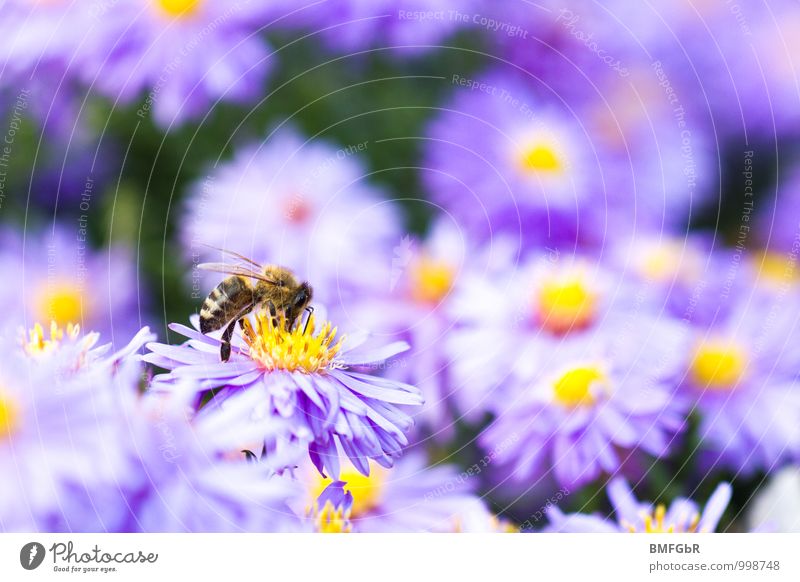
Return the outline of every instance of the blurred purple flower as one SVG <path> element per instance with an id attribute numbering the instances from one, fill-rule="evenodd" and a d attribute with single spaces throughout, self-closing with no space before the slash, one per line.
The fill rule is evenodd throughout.
<path id="1" fill-rule="evenodd" d="M 284 330 L 283 319 L 275 326 L 267 312 L 261 311 L 255 317 L 255 323 L 246 322 L 243 337 L 235 337 L 230 362 L 220 362 L 220 341 L 181 325 L 171 324 L 171 329 L 190 339 L 183 345 L 148 344 L 151 353 L 144 357 L 146 361 L 170 370 L 169 374 L 156 376 L 152 384 L 155 390 L 170 390 L 180 380 L 191 380 L 198 396 L 213 389 L 224 389 L 216 396 L 229 408 L 244 407 L 254 421 L 274 417 L 286 419 L 286 434 L 278 436 L 306 442 L 311 459 L 320 472 L 335 477 L 339 474 L 339 446 L 356 467 L 366 475 L 369 471 L 368 459 L 373 459 L 384 467 L 390 467 L 408 443 L 405 434 L 414 424 L 409 416 L 398 409 L 396 405 L 420 406 L 423 401 L 418 389 L 410 385 L 365 374 L 358 370 L 381 364 L 409 347 L 402 341 L 372 349 L 365 347 L 366 335 L 337 340 L 335 331 L 328 322 L 317 331 L 312 315 L 307 327 L 303 323 L 290 331 Z M 233 398 L 242 391 L 258 394 L 258 404 Z M 265 430 L 262 438 L 272 440 L 277 436 Z"/>
<path id="2" fill-rule="evenodd" d="M 138 478 L 128 484 L 126 498 L 131 514 L 125 529 L 131 531 L 158 532 L 268 532 L 273 533 L 304 530 L 301 520 L 290 508 L 291 501 L 301 494 L 298 486 L 287 478 L 276 474 L 275 467 L 269 462 L 249 463 L 239 451 L 238 443 L 255 438 L 254 425 L 235 421 L 225 409 L 213 405 L 193 416 L 189 411 L 194 390 L 179 385 L 169 396 L 150 393 L 141 398 L 133 412 L 132 419 Z M 298 448 L 292 456 L 283 458 L 283 463 L 296 463 L 301 452 Z"/>
<path id="3" fill-rule="evenodd" d="M 686 135 L 654 74 L 645 70 L 631 75 L 631 82 L 610 81 L 600 97 L 585 91 L 576 96 L 555 94 L 551 87 L 538 87 L 534 80 L 515 72 L 504 74 L 497 71 L 479 78 L 452 77 L 458 93 L 429 127 L 424 177 L 434 199 L 485 238 L 499 230 L 533 243 L 594 248 L 608 240 L 631 239 L 642 229 L 685 231 L 689 218 L 708 202 L 712 167 L 704 132 L 695 127 Z"/>
<path id="4" fill-rule="evenodd" d="M 548 512 L 550 524 L 545 531 L 567 533 L 613 533 L 617 532 L 648 533 L 709 533 L 714 532 L 731 498 L 732 490 L 728 483 L 719 484 L 701 512 L 697 504 L 689 499 L 681 498 L 675 499 L 669 506 L 659 505 L 654 508 L 651 504 L 640 502 L 635 498 L 627 482 L 623 479 L 618 478 L 608 482 L 607 493 L 616 514 L 616 523 L 595 515 L 573 514 L 564 515 L 557 507 L 552 507 Z"/>
<path id="5" fill-rule="evenodd" d="M 551 102 L 533 93 L 515 77 L 496 73 L 476 79 L 458 79 L 456 91 L 455 97 L 429 127 L 423 177 L 435 201 L 483 239 L 495 232 L 505 232 L 538 243 L 577 243 L 579 225 L 590 233 L 598 226 L 597 219 L 603 219 L 604 197 L 602 168 L 592 144 L 578 120 L 558 102 Z"/>
<path id="6" fill-rule="evenodd" d="M 495 405 L 518 393 L 519 386 L 528 384 L 540 374 L 549 370 L 554 353 L 573 350 L 573 340 L 579 340 L 584 347 L 595 346 L 598 356 L 624 368 L 635 363 L 646 374 L 657 376 L 672 373 L 680 366 L 682 354 L 679 344 L 685 335 L 681 327 L 662 315 L 658 292 L 643 289 L 624 272 L 584 255 L 568 255 L 555 250 L 531 255 L 521 263 L 509 245 L 491 270 L 481 274 L 469 273 L 461 280 L 449 304 L 451 316 L 460 325 L 448 334 L 446 345 L 449 358 L 454 401 L 467 420 L 475 422 L 487 412 L 497 411 Z"/>
<path id="7" fill-rule="evenodd" d="M 656 340 L 641 336 L 628 338 L 626 347 L 615 354 L 598 342 L 598 338 L 566 340 L 554 351 L 540 354 L 539 366 L 526 375 L 516 372 L 515 377 L 497 380 L 511 385 L 516 390 L 511 398 L 496 404 L 497 417 L 478 439 L 484 449 L 491 452 L 500 464 L 510 467 L 509 478 L 531 482 L 547 477 L 551 470 L 558 483 L 571 488 L 587 484 L 602 475 L 616 473 L 633 451 L 643 451 L 659 458 L 668 453 L 676 435 L 683 429 L 686 414 L 671 401 L 671 386 L 658 372 L 658 355 L 652 353 Z M 638 351 L 645 345 L 645 353 Z"/>
<path id="8" fill-rule="evenodd" d="M 204 114 L 219 101 L 250 102 L 260 97 L 271 64 L 270 50 L 258 34 L 269 21 L 269 5 L 257 2 L 222 3 L 205 0 L 121 0 L 107 4 L 99 3 L 92 11 L 92 17 L 98 20 L 89 50 L 83 50 L 80 70 L 84 81 L 116 102 L 129 103 L 148 92 L 137 114 L 142 117 L 152 110 L 156 122 L 163 127 L 170 127 Z"/>
<path id="9" fill-rule="evenodd" d="M 447 38 L 466 26 L 473 15 L 472 8 L 475 0 L 329 0 L 321 2 L 317 0 L 290 1 L 283 0 L 287 17 L 279 24 L 310 29 L 312 34 L 319 33 L 326 45 L 334 50 L 345 53 L 375 50 L 382 55 L 385 48 L 392 57 L 413 57 L 446 43 Z"/>
<path id="10" fill-rule="evenodd" d="M 695 407 L 700 417 L 700 446 L 711 462 L 749 475 L 760 469 L 768 471 L 775 470 L 788 460 L 800 458 L 800 425 L 796 422 L 800 411 L 800 394 L 796 374 L 800 366 L 800 350 L 797 346 L 800 306 L 789 288 L 778 294 L 759 286 L 737 287 L 729 300 L 730 308 L 707 326 L 698 328 L 693 332 L 691 348 L 676 380 L 680 385 L 679 396 Z"/>
<path id="11" fill-rule="evenodd" d="M 88 219 L 77 218 L 70 230 L 65 223 L 46 229 L 30 228 L 23 232 L 8 229 L 3 233 L 0 261 L 4 273 L 19 279 L 18 285 L 6 286 L 0 295 L 10 314 L 10 323 L 29 328 L 38 322 L 47 327 L 52 320 L 62 326 L 73 323 L 98 332 L 111 343 L 117 345 L 128 340 L 131 334 L 142 327 L 146 309 L 140 302 L 140 285 L 133 257 L 127 247 L 113 246 L 102 251 L 94 250 L 88 240 Z"/>
<path id="12" fill-rule="evenodd" d="M 353 286 L 365 287 L 375 286 L 375 271 L 380 272 L 390 256 L 392 246 L 399 237 L 399 217 L 393 203 L 381 199 L 381 192 L 366 181 L 366 172 L 354 156 L 365 147 L 351 146 L 339 149 L 321 140 L 306 140 L 291 128 L 284 128 L 273 134 L 265 143 L 241 149 L 232 160 L 215 169 L 207 179 L 197 184 L 186 205 L 181 238 L 194 263 L 204 260 L 220 261 L 220 254 L 204 245 L 211 245 L 242 253 L 257 261 L 271 264 L 292 265 L 299 276 L 312 282 L 317 300 L 331 304 Z"/>
<path id="13" fill-rule="evenodd" d="M 2 339 L 0 374 L 0 464 L 4 477 L 0 483 L 0 529 L 7 531 L 89 531 L 116 530 L 122 526 L 126 509 L 116 494 L 137 476 L 128 454 L 126 417 L 131 397 L 138 390 L 142 377 L 142 366 L 135 352 L 154 337 L 145 327 L 120 351 L 108 355 L 109 346 L 97 347 L 98 334 L 81 335 L 77 328 L 70 326 L 65 330 L 54 326 L 47 334 L 38 326 L 21 344 Z"/>

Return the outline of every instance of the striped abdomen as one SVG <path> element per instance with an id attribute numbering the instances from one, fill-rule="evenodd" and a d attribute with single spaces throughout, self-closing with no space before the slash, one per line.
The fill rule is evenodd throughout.
<path id="1" fill-rule="evenodd" d="M 219 329 L 236 317 L 241 315 L 247 308 L 252 306 L 254 301 L 253 289 L 247 280 L 239 276 L 231 276 L 222 281 L 209 295 L 205 300 L 200 312 L 200 329 L 203 334 Z"/>

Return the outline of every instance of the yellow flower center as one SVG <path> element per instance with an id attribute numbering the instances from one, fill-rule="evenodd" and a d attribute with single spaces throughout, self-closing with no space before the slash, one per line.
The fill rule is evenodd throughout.
<path id="1" fill-rule="evenodd" d="M 59 326 L 64 326 L 71 322 L 83 321 L 83 299 L 80 287 L 72 283 L 62 283 L 48 288 L 40 295 L 39 306 L 40 319 L 47 321 L 55 321 Z"/>
<path id="2" fill-rule="evenodd" d="M 542 327 L 554 333 L 565 333 L 573 329 L 579 329 L 590 325 L 595 316 L 597 297 L 581 280 L 576 278 L 563 281 L 555 280 L 545 282 L 539 291 L 539 322 Z"/>
<path id="3" fill-rule="evenodd" d="M 434 260 L 429 258 L 423 257 L 412 266 L 410 273 L 411 292 L 412 298 L 416 301 L 430 303 L 438 303 L 445 297 L 452 287 L 455 276 L 454 270 L 447 262 Z"/>
<path id="4" fill-rule="evenodd" d="M 692 516 L 686 528 L 680 524 L 665 524 L 666 508 L 663 504 L 659 504 L 653 513 L 643 513 L 642 517 L 644 522 L 644 533 L 695 533 L 701 516 L 695 512 Z M 634 524 L 623 522 L 622 525 L 628 529 L 632 534 L 638 531 Z"/>
<path id="5" fill-rule="evenodd" d="M 783 283 L 796 283 L 800 277 L 800 269 L 796 266 L 796 261 L 786 254 L 764 251 L 753 256 L 751 260 L 758 272 L 758 276 L 761 281 L 768 283 L 782 284 Z"/>
<path id="6" fill-rule="evenodd" d="M 691 374 L 698 387 L 716 390 L 732 389 L 743 376 L 747 363 L 747 358 L 743 349 L 730 343 L 720 342 L 706 342 L 696 350 L 691 366 Z"/>
<path id="7" fill-rule="evenodd" d="M 50 332 L 49 339 L 46 339 L 43 328 L 39 323 L 35 324 L 33 329 L 29 333 L 29 341 L 23 345 L 25 350 L 29 355 L 41 354 L 56 348 L 66 336 L 69 340 L 76 340 L 80 333 L 80 326 L 70 323 L 67 324 L 66 331 L 57 324 L 56 321 L 52 321 L 50 327 Z"/>
<path id="8" fill-rule="evenodd" d="M 353 469 L 345 470 L 340 473 L 340 480 L 346 482 L 345 490 L 350 492 L 354 498 L 351 513 L 354 518 L 363 517 L 379 506 L 383 498 L 387 473 L 385 468 L 370 462 L 370 476 L 365 476 Z M 314 488 L 314 498 L 318 497 L 331 482 L 331 480 L 320 476 Z"/>
<path id="9" fill-rule="evenodd" d="M 529 173 L 553 173 L 560 172 L 563 168 L 563 163 L 558 153 L 552 145 L 548 143 L 536 143 L 522 149 L 519 162 L 523 170 Z"/>
<path id="10" fill-rule="evenodd" d="M 156 4 L 163 12 L 173 17 L 186 16 L 196 12 L 200 4 L 200 0 L 157 0 Z"/>
<path id="11" fill-rule="evenodd" d="M 652 249 L 646 256 L 642 262 L 641 267 L 642 274 L 648 279 L 659 280 L 663 280 L 675 275 L 678 271 L 680 267 L 680 255 L 677 249 L 671 244 L 664 244 Z"/>
<path id="12" fill-rule="evenodd" d="M 588 366 L 571 369 L 561 376 L 553 385 L 555 399 L 558 403 L 571 408 L 593 404 L 595 400 L 594 388 L 599 384 L 604 383 L 606 379 L 603 373 L 595 367 Z"/>
<path id="13" fill-rule="evenodd" d="M 320 533 L 351 533 L 352 529 L 352 525 L 349 518 L 349 514 L 341 508 L 337 508 L 328 500 L 321 510 L 316 505 L 312 513 L 314 520 L 316 531 Z"/>
<path id="14" fill-rule="evenodd" d="M 10 439 L 17 426 L 17 420 L 18 416 L 17 412 L 17 408 L 14 402 L 0 390 L 0 441 L 6 438 Z"/>
<path id="15" fill-rule="evenodd" d="M 316 326 L 313 314 L 307 324 L 298 320 L 291 330 L 287 330 L 285 316 L 279 313 L 274 320 L 265 308 L 257 313 L 254 328 L 248 320 L 244 320 L 244 339 L 249 348 L 249 356 L 269 371 L 280 369 L 293 372 L 297 371 L 310 374 L 323 371 L 335 364 L 334 359 L 341 348 L 344 337 L 334 344 L 337 330 L 327 321 L 318 334 L 314 334 Z"/>

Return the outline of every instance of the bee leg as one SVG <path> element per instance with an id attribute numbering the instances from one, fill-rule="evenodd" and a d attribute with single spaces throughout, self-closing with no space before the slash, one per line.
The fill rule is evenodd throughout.
<path id="1" fill-rule="evenodd" d="M 308 317 L 306 318 L 305 327 L 304 325 L 303 335 L 305 335 L 308 329 L 311 317 L 314 311 L 314 307 L 308 305 L 305 309 L 306 312 L 308 312 Z"/>
<path id="2" fill-rule="evenodd" d="M 222 342 L 220 352 L 221 360 L 226 363 L 229 359 L 231 354 L 231 341 L 233 333 L 234 333 L 236 324 L 238 320 L 234 319 L 226 328 L 222 335 L 221 340 Z"/>

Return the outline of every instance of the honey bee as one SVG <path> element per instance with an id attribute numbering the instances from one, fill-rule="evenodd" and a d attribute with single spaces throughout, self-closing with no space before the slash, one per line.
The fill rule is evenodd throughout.
<path id="1" fill-rule="evenodd" d="M 221 360 L 225 363 L 231 356 L 231 341 L 236 324 L 259 305 L 266 306 L 274 318 L 278 312 L 284 314 L 287 330 L 291 329 L 304 310 L 312 313 L 313 309 L 309 304 L 314 293 L 308 282 L 302 282 L 288 269 L 274 265 L 262 265 L 237 253 L 220 249 L 216 249 L 240 260 L 244 264 L 206 263 L 198 265 L 199 269 L 223 273 L 230 275 L 215 287 L 204 301 L 200 314 L 200 331 L 204 334 L 220 329 L 227 324 L 221 338 L 222 342 L 220 352 Z"/>

